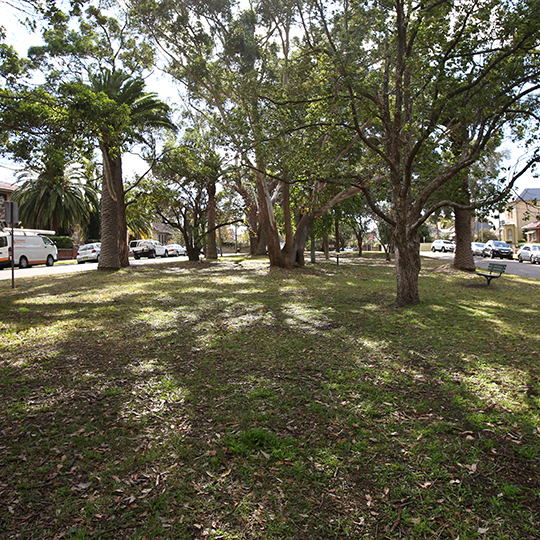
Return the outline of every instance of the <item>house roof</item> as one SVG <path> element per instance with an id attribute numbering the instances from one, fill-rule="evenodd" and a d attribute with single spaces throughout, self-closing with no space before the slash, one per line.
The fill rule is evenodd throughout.
<path id="1" fill-rule="evenodd" d="M 17 187 L 18 186 L 2 181 L 0 181 L 0 192 L 7 193 L 12 193 Z"/>
<path id="2" fill-rule="evenodd" d="M 517 198 L 517 200 L 523 200 L 527 201 L 536 199 L 540 201 L 540 188 L 529 188 L 524 190 L 523 190 Z"/>
<path id="3" fill-rule="evenodd" d="M 522 227 L 522 230 L 527 230 L 540 229 L 540 221 L 536 221 L 538 222 L 531 223 Z"/>

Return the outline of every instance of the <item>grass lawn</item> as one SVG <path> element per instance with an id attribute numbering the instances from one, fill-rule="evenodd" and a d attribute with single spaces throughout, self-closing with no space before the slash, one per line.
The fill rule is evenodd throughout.
<path id="1" fill-rule="evenodd" d="M 341 257 L 339 266 L 325 260 L 295 271 L 269 269 L 266 259 L 230 258 L 210 263 L 171 262 L 112 273 L 93 272 L 20 280 L 14 292 L 7 281 L 0 283 L 0 539 L 7 539 L 395 539 L 540 539 L 540 352 L 539 281 L 506 274 L 487 288 L 485 278 L 454 271 L 434 260 L 424 260 L 420 281 L 421 305 L 395 311 L 395 270 L 377 253 L 361 258 Z"/>

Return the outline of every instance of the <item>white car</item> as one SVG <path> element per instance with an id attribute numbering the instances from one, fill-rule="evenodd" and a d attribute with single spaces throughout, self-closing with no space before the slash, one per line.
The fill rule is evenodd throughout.
<path id="1" fill-rule="evenodd" d="M 135 259 L 139 259 L 142 257 L 154 258 L 158 256 L 161 257 L 167 257 L 168 253 L 164 246 L 159 242 L 155 240 L 147 239 L 137 240 L 131 241 L 129 245 L 131 253 L 132 253 Z"/>
<path id="2" fill-rule="evenodd" d="M 455 244 L 452 242 L 448 240 L 442 240 L 438 239 L 433 242 L 431 247 L 431 251 L 433 252 L 437 251 L 445 253 L 446 252 L 455 252 Z"/>
<path id="3" fill-rule="evenodd" d="M 91 244 L 86 244 L 79 247 L 76 258 L 78 264 L 83 264 L 86 262 L 99 262 L 100 251 L 101 247 L 101 243 L 89 243 Z"/>
<path id="4" fill-rule="evenodd" d="M 478 256 L 483 256 L 483 250 L 485 246 L 485 244 L 484 243 L 476 242 L 472 242 L 471 244 L 471 248 L 473 255 Z"/>
<path id="5" fill-rule="evenodd" d="M 167 249 L 168 256 L 173 256 L 186 255 L 187 253 L 186 249 L 182 246 L 178 244 L 170 244 L 165 246 L 166 251 Z"/>
<path id="6" fill-rule="evenodd" d="M 522 246 L 517 253 L 518 262 L 522 263 L 524 261 L 529 261 L 534 264 L 540 253 L 540 244 L 527 243 Z"/>

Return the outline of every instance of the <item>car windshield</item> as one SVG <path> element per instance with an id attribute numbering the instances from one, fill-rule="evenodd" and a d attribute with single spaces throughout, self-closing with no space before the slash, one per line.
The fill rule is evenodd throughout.
<path id="1" fill-rule="evenodd" d="M 495 246 L 500 247 L 510 247 L 505 242 L 499 241 L 495 241 L 494 244 Z"/>
<path id="2" fill-rule="evenodd" d="M 89 250 L 94 248 L 94 245 L 92 244 L 87 244 L 89 245 L 84 245 L 80 247 L 81 252 L 82 251 L 85 250 Z"/>

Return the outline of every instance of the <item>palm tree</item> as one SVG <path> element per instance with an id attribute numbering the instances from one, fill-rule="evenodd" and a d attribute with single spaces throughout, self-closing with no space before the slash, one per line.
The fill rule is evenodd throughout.
<path id="1" fill-rule="evenodd" d="M 66 161 L 65 157 L 59 149 L 48 148 L 41 167 L 35 166 L 27 169 L 18 175 L 18 179 L 22 182 L 13 194 L 13 200 L 19 202 L 21 222 L 40 228 L 67 231 L 78 224 L 84 224 L 98 205 L 97 193 L 91 184 L 86 179 L 80 167 Z"/>
<path id="2" fill-rule="evenodd" d="M 150 130 L 162 128 L 174 130 L 175 126 L 170 119 L 170 107 L 157 98 L 157 94 L 144 92 L 145 82 L 140 78 L 133 78 L 122 72 L 105 70 L 90 77 L 90 86 L 94 92 L 103 94 L 114 103 L 119 114 L 116 125 L 109 119 L 104 123 L 99 135 L 99 144 L 103 159 L 102 215 L 101 234 L 102 244 L 99 269 L 117 269 L 121 267 L 129 266 L 127 239 L 126 206 L 122 172 L 122 151 L 129 143 L 147 143 L 145 136 Z"/>

